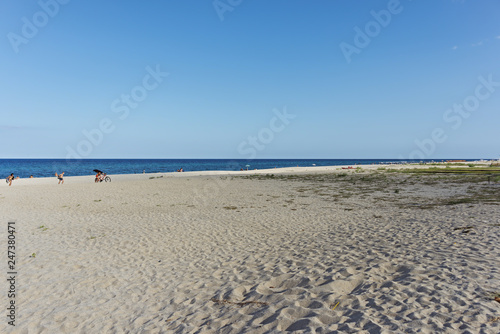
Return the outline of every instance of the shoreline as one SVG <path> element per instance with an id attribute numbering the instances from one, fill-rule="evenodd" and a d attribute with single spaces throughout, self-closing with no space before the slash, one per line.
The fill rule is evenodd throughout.
<path id="1" fill-rule="evenodd" d="M 222 170 L 200 171 L 170 172 L 143 173 L 129 174 L 106 174 L 112 178 L 112 182 L 117 182 L 137 180 L 146 180 L 152 178 L 162 177 L 171 178 L 215 176 L 239 176 L 269 174 L 290 174 L 321 173 L 349 172 L 361 170 L 362 171 L 372 171 L 383 168 L 400 170 L 403 169 L 422 169 L 431 167 L 450 168 L 462 168 L 470 164 L 478 166 L 480 165 L 489 166 L 494 160 L 492 161 L 474 161 L 463 163 L 463 165 L 449 165 L 445 161 L 444 163 L 420 164 L 415 163 L 409 164 L 381 164 L 359 165 L 310 166 L 306 167 L 286 167 L 267 169 L 252 169 L 241 171 L 230 171 Z M 26 178 L 14 179 L 12 186 L 51 184 L 59 182 L 55 176 L 53 177 L 44 177 Z M 64 176 L 64 180 L 73 183 L 94 183 L 94 174 L 89 175 L 71 176 Z"/>

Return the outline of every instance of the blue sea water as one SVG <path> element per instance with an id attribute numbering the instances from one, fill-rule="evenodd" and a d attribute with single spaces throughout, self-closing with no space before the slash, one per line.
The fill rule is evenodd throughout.
<path id="1" fill-rule="evenodd" d="M 256 160 L 234 159 L 87 159 L 77 160 L 55 159 L 0 159 L 0 177 L 6 177 L 12 173 L 22 178 L 26 178 L 32 175 L 36 177 L 50 177 L 57 173 L 65 172 L 65 176 L 79 176 L 96 174 L 92 170 L 98 169 L 110 174 L 134 174 L 139 173 L 174 172 L 181 167 L 186 171 L 230 170 L 234 171 L 242 169 L 264 169 L 290 167 L 324 166 L 366 164 L 393 163 L 401 163 L 403 160 L 387 159 L 260 159 Z"/>

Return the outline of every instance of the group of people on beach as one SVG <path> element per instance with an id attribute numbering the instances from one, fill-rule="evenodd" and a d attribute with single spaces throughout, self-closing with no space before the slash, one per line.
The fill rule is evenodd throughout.
<path id="1" fill-rule="evenodd" d="M 20 177 L 19 176 L 15 177 L 13 172 L 8 177 L 6 177 L 6 181 L 9 185 L 10 186 L 12 185 L 12 181 L 20 179 Z M 55 175 L 58 179 L 59 180 L 58 184 L 64 184 L 64 180 L 63 177 L 65 172 L 63 172 L 60 174 L 59 175 L 56 171 Z M 29 179 L 33 179 L 35 177 L 32 175 L 30 175 Z"/>

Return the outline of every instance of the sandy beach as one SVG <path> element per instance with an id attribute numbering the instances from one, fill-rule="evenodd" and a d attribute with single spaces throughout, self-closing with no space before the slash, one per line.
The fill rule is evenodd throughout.
<path id="1" fill-rule="evenodd" d="M 500 183 L 489 183 L 485 176 L 451 175 L 431 175 L 391 172 L 404 166 L 377 166 L 346 170 L 339 167 L 316 167 L 236 172 L 194 172 L 158 174 L 112 175 L 112 182 L 95 184 L 92 176 L 65 177 L 64 185 L 58 185 L 56 178 L 27 179 L 15 180 L 10 188 L 2 181 L 0 192 L 3 225 L 0 235 L 3 252 L 0 266 L 3 278 L 1 303 L 4 315 L 0 324 L 0 333 L 269 333 L 286 332 L 311 333 L 500 333 L 500 303 L 494 300 L 500 293 Z M 7 222 L 15 222 L 16 260 L 15 302 L 16 310 L 15 327 L 8 324 Z"/>

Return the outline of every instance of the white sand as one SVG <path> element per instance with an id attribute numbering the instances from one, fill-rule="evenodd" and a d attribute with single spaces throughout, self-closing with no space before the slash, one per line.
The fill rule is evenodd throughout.
<path id="1" fill-rule="evenodd" d="M 16 221 L 17 291 L 17 327 L 11 328 L 4 316 L 0 322 L 0 332 L 25 333 L 273 333 L 283 331 L 319 333 L 500 333 L 500 304 L 492 299 L 492 294 L 500 292 L 500 210 L 498 204 L 481 202 L 446 205 L 439 202 L 468 196 L 472 192 L 500 192 L 500 186 L 481 183 L 442 183 L 429 176 L 415 177 L 391 173 L 381 182 L 362 181 L 358 177 L 374 175 L 331 167 L 313 167 L 258 171 L 262 174 L 326 174 L 324 181 L 311 180 L 242 179 L 236 175 L 250 175 L 256 172 L 224 172 L 112 175 L 112 183 L 94 184 L 93 177 L 65 177 L 65 185 L 57 185 L 57 178 L 16 180 L 10 188 L 4 183 L 0 187 L 3 226 L 0 233 L 2 275 L 7 277 L 7 220 Z M 3 291 L 0 301 L 5 314 L 8 298 Z M 474 226 L 468 234 L 453 228 Z M 364 170 L 382 167 L 364 165 Z M 337 173 L 349 173 L 347 177 L 337 177 Z"/>

